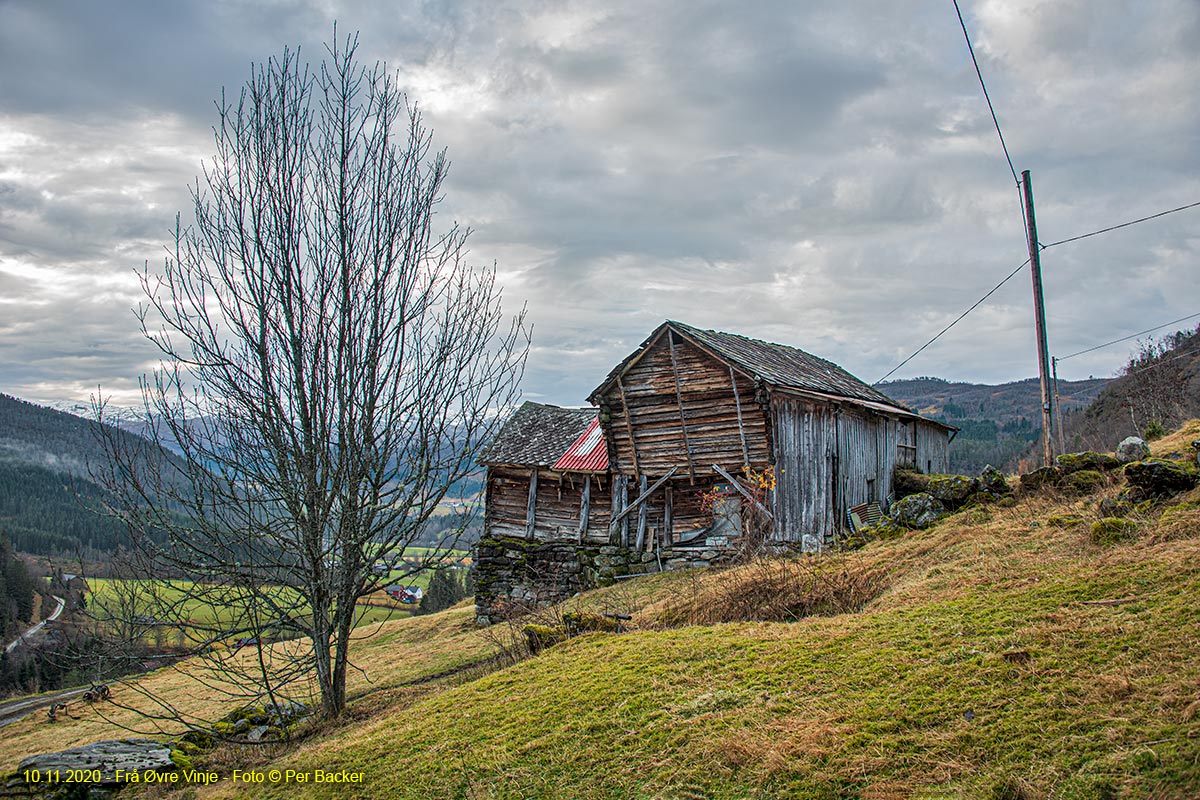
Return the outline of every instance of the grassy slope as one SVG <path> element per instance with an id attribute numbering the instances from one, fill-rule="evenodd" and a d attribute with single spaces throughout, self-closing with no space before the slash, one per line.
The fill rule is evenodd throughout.
<path id="1" fill-rule="evenodd" d="M 1102 797 L 1107 784 L 1129 797 L 1192 797 L 1200 782 L 1200 510 L 1177 515 L 1169 525 L 1148 514 L 1137 541 L 1105 549 L 1089 543 L 1087 524 L 1060 529 L 1046 525 L 1048 516 L 1070 509 L 1093 519 L 1097 496 L 1066 503 L 1034 496 L 1009 509 L 964 512 L 931 530 L 872 545 L 835 563 L 848 572 L 886 571 L 886 591 L 859 614 L 777 623 L 752 622 L 656 629 L 666 610 L 736 597 L 738 587 L 763 578 L 762 565 L 722 573 L 661 575 L 590 594 L 586 603 L 637 610 L 643 630 L 618 636 L 598 634 L 575 639 L 521 664 L 457 686 L 420 680 L 490 653 L 488 637 L 472 629 L 469 609 L 389 624 L 360 651 L 378 690 L 353 702 L 349 722 L 316 732 L 297 750 L 257 753 L 272 768 L 363 770 L 362 786 L 236 786 L 224 781 L 199 796 L 680 798 L 953 796 Z M 99 726 L 84 731 L 27 720 L 6 730 L 3 764 L 38 751 L 101 737 Z M 1200 434 L 1199 424 L 1154 448 L 1181 451 Z M 188 685 L 177 675 L 162 679 L 161 691 L 185 693 Z M 1087 605 L 1086 600 L 1133 599 L 1120 605 Z"/>

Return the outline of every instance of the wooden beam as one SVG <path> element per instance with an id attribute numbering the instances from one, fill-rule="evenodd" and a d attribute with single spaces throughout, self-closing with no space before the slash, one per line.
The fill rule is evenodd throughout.
<path id="1" fill-rule="evenodd" d="M 615 518 L 622 508 L 621 499 L 621 494 L 618 490 L 624 487 L 624 475 L 616 474 L 611 482 L 610 513 L 610 520 Z M 622 543 L 613 541 L 613 529 L 611 525 L 609 528 L 609 543 L 612 544 L 624 544 Z"/>
<path id="2" fill-rule="evenodd" d="M 749 466 L 749 460 L 739 394 L 734 369 L 730 366 L 729 371 L 736 407 L 739 433 L 740 437 L 743 456 L 743 462 L 745 466 Z"/>
<path id="3" fill-rule="evenodd" d="M 669 331 L 667 335 L 673 371 L 675 388 L 685 451 L 687 459 L 690 484 L 695 485 L 695 473 L 687 428 L 686 419 L 682 402 L 681 388 L 673 332 Z"/>
<path id="4" fill-rule="evenodd" d="M 727 480 L 738 491 L 748 500 L 754 505 L 770 520 L 774 520 L 773 514 L 764 506 L 736 479 L 718 465 L 714 464 L 711 468 Z"/>
<path id="5" fill-rule="evenodd" d="M 610 531 L 630 513 L 636 508 L 640 507 L 649 496 L 676 473 L 678 469 L 677 467 L 672 467 L 667 474 L 660 478 L 651 486 L 647 489 L 641 492 L 635 500 L 617 513 L 610 522 Z"/>
<path id="6" fill-rule="evenodd" d="M 664 521 L 663 525 L 664 529 L 663 543 L 665 547 L 670 547 L 673 543 L 673 485 L 668 483 L 665 489 L 664 508 Z"/>
<path id="7" fill-rule="evenodd" d="M 592 479 L 589 474 L 585 478 L 582 493 L 580 515 L 580 520 L 578 532 L 578 541 L 581 545 L 584 541 L 589 520 L 590 508 L 590 499 Z"/>
<path id="8" fill-rule="evenodd" d="M 635 475 L 640 475 L 640 469 L 638 459 L 636 441 L 634 437 L 634 431 L 632 427 L 629 407 L 621 378 L 622 377 L 618 375 L 617 382 L 621 399 L 628 437 L 629 436 L 633 459 L 633 463 Z"/>
<path id="9" fill-rule="evenodd" d="M 644 550 L 646 537 L 648 509 L 648 503 L 644 502 L 639 505 L 637 534 L 635 547 L 636 551 L 641 552 Z M 639 490 L 642 494 L 646 494 L 647 481 L 647 477 L 644 473 L 640 478 Z"/>
<path id="10" fill-rule="evenodd" d="M 535 516 L 538 476 L 538 470 L 535 468 L 531 470 L 529 494 L 527 506 L 526 525 L 526 539 L 535 539 Z"/>

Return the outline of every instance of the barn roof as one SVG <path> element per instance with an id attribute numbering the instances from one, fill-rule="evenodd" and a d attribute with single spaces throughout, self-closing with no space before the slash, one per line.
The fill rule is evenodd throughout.
<path id="1" fill-rule="evenodd" d="M 597 472 L 605 471 L 608 467 L 607 444 L 597 417 L 553 466 L 554 470 Z"/>
<path id="2" fill-rule="evenodd" d="M 793 347 L 754 339 L 736 334 L 696 328 L 683 323 L 668 320 L 658 327 L 637 350 L 611 371 L 604 381 L 588 398 L 593 402 L 614 383 L 619 376 L 632 367 L 666 330 L 671 330 L 752 378 L 757 378 L 774 387 L 791 389 L 855 400 L 866 406 L 880 406 L 914 416 L 911 410 L 857 378 L 834 363 Z"/>
<path id="3" fill-rule="evenodd" d="M 536 467 L 550 467 L 558 462 L 599 417 L 596 409 L 572 409 L 526 401 L 511 417 L 477 460 L 481 465 L 506 464 Z"/>

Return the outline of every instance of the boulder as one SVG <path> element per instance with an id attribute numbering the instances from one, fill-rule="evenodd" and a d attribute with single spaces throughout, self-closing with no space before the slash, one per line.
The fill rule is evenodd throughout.
<path id="1" fill-rule="evenodd" d="M 1043 488 L 1057 485 L 1062 477 L 1062 471 L 1056 466 L 1045 466 L 1020 476 L 1020 488 L 1025 491 L 1035 491 Z"/>
<path id="2" fill-rule="evenodd" d="M 910 469 L 895 468 L 893 478 L 893 490 L 897 498 L 929 491 L 930 476 Z"/>
<path id="3" fill-rule="evenodd" d="M 1069 491 L 1080 495 L 1091 494 L 1106 485 L 1107 481 L 1105 477 L 1100 471 L 1086 469 L 1070 473 L 1063 478 L 1062 486 Z"/>
<path id="4" fill-rule="evenodd" d="M 928 492 L 948 509 L 956 510 L 966 504 L 980 488 L 978 479 L 960 475 L 947 475 L 939 474 L 930 476 Z"/>
<path id="5" fill-rule="evenodd" d="M 945 509 L 941 502 L 928 493 L 923 492 L 909 495 L 893 503 L 890 510 L 891 516 L 898 524 L 908 528 L 924 529 L 933 524 L 945 513 Z"/>
<path id="6" fill-rule="evenodd" d="M 991 465 L 987 465 L 980 474 L 979 483 L 982 491 L 997 497 L 1003 496 L 1009 494 L 1013 491 L 1002 472 Z"/>
<path id="7" fill-rule="evenodd" d="M 1121 441 L 1116 451 L 1116 457 L 1121 463 L 1126 464 L 1137 461 L 1142 461 L 1150 456 L 1150 451 L 1148 446 L 1144 440 L 1139 437 L 1134 436 L 1130 436 Z"/>
<path id="8" fill-rule="evenodd" d="M 1107 471 L 1115 469 L 1121 466 L 1122 462 L 1113 456 L 1092 451 L 1062 454 L 1055 458 L 1055 462 L 1065 476 L 1082 470 Z"/>
<path id="9" fill-rule="evenodd" d="M 1158 497 L 1169 496 L 1195 487 L 1200 481 L 1195 468 L 1190 468 L 1182 463 L 1160 459 L 1147 459 L 1126 464 L 1125 475 L 1129 485 L 1139 490 L 1143 496 Z"/>
<path id="10" fill-rule="evenodd" d="M 17 775 L 23 775 L 30 770 L 40 770 L 43 774 L 56 770 L 64 776 L 71 771 L 96 770 L 100 775 L 100 783 L 115 783 L 117 770 L 126 774 L 151 770 L 174 770 L 175 766 L 171 759 L 171 749 L 169 745 L 142 737 L 121 740 L 107 740 L 57 752 L 29 757 L 20 762 Z"/>

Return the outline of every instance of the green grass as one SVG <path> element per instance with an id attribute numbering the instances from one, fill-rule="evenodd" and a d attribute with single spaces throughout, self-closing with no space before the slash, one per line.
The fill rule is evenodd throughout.
<path id="1" fill-rule="evenodd" d="M 354 680 L 346 719 L 312 726 L 299 744 L 276 750 L 221 750 L 207 757 L 228 775 L 231 766 L 363 771 L 362 785 L 235 785 L 226 780 L 207 788 L 188 787 L 199 797 L 617 798 L 1025 798 L 1029 800 L 1100 800 L 1108 797 L 1182 799 L 1200 796 L 1200 524 L 1200 489 L 1137 516 L 1135 538 L 1098 544 L 1089 538 L 1100 500 L 1120 490 L 1112 485 L 1088 497 L 1025 496 L 1012 506 L 967 510 L 935 526 L 847 554 L 753 563 L 740 568 L 656 575 L 585 594 L 568 605 L 633 613 L 633 632 L 585 635 L 482 677 L 456 672 L 495 652 L 496 642 L 521 629 L 476 630 L 470 608 L 382 624 L 355 652 L 368 675 Z M 862 611 L 781 621 L 795 608 L 831 608 L 802 601 L 850 574 L 870 583 Z M 11 749 L 48 741 L 47 732 L 23 721 L 5 731 Z M 193 683 L 155 673 L 152 691 L 187 698 Z M 64 726 L 52 732 L 59 746 L 106 729 L 91 719 L 87 732 Z M 196 710 L 215 718 L 228 709 L 197 696 Z M 1076 513 L 1088 524 L 1054 526 L 1050 518 Z M 36 750 L 0 752 L 4 764 Z"/>
<path id="2" fill-rule="evenodd" d="M 1108 782 L 1135 796 L 1187 797 L 1200 783 L 1200 725 L 1195 718 L 1200 675 L 1198 546 L 1191 541 L 1167 546 L 1162 561 L 1117 558 L 1095 563 L 1051 564 L 1026 571 L 1023 581 L 973 585 L 950 596 L 847 617 L 810 619 L 797 623 L 745 623 L 583 637 L 510 669 L 442 693 L 345 736 L 303 749 L 275 765 L 306 769 L 344 767 L 367 772 L 367 797 L 703 797 L 707 798 L 903 796 L 946 793 L 983 798 L 1010 780 L 1054 796 L 1093 796 Z M 1120 606 L 1085 606 L 1080 601 L 1128 596 L 1133 591 L 1141 600 Z M 304 796 L 341 797 L 336 789 L 312 786 Z"/>

